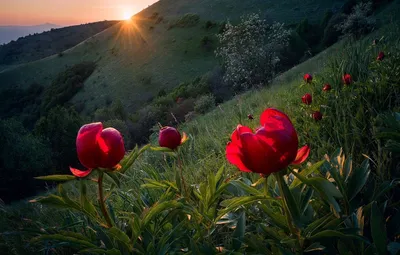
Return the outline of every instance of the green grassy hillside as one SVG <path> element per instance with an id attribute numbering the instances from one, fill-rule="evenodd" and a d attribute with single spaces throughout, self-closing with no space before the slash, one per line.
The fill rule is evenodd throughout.
<path id="1" fill-rule="evenodd" d="M 95 61 L 97 65 L 96 71 L 85 83 L 84 89 L 71 101 L 76 104 L 85 103 L 85 113 L 91 113 L 94 109 L 104 106 L 108 98 L 119 98 L 129 111 L 135 111 L 146 101 L 163 89 L 169 90 L 182 82 L 190 80 L 195 77 L 213 69 L 217 64 L 213 51 L 216 41 L 215 35 L 218 31 L 218 25 L 209 29 L 205 28 L 206 21 L 218 22 L 228 19 L 235 21 L 243 14 L 251 12 L 261 12 L 268 20 L 289 23 L 296 23 L 307 17 L 312 21 L 320 21 L 327 9 L 334 10 L 339 9 L 343 1 L 295 1 L 189 1 L 177 1 L 163 0 L 156 3 L 137 15 L 133 23 L 122 22 L 64 52 L 60 56 L 56 55 L 24 65 L 9 68 L 0 72 L 0 79 L 2 86 L 26 87 L 35 82 L 45 86 L 49 85 L 54 77 L 69 66 L 85 61 Z M 188 27 L 182 26 L 170 29 L 171 25 L 188 13 L 195 13 L 201 19 Z M 212 39 L 212 47 L 202 47 L 201 41 L 206 36 Z"/>

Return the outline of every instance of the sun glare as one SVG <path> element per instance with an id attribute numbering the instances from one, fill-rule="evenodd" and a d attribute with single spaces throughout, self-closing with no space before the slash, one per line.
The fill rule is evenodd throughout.
<path id="1" fill-rule="evenodd" d="M 126 20 L 130 20 L 133 15 L 133 12 L 129 10 L 125 10 L 123 13 L 123 19 Z"/>

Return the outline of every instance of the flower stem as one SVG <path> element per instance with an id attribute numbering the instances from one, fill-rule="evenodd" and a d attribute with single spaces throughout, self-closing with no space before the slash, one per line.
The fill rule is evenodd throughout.
<path id="1" fill-rule="evenodd" d="M 268 192 L 269 194 L 268 189 L 268 179 L 269 175 L 265 175 L 263 176 L 264 178 L 264 194 L 267 198 L 268 196 Z"/>
<path id="2" fill-rule="evenodd" d="M 112 222 L 105 205 L 105 201 L 103 191 L 103 181 L 104 173 L 101 171 L 99 171 L 98 184 L 98 193 L 99 205 L 102 213 L 107 223 L 107 225 L 110 229 L 112 226 Z"/>
<path id="3" fill-rule="evenodd" d="M 181 182 L 182 182 L 183 190 L 185 194 L 185 197 L 189 196 L 188 195 L 187 185 L 186 184 L 185 179 L 183 175 L 182 164 L 182 162 L 180 158 L 179 152 L 177 152 L 177 156 L 178 168 L 180 172 Z"/>
<path id="4" fill-rule="evenodd" d="M 283 185 L 287 185 L 286 184 L 281 173 L 277 172 L 279 173 L 275 173 L 275 177 L 277 181 L 279 189 L 280 194 L 283 200 L 283 207 L 287 221 L 289 229 L 292 234 L 298 238 L 300 244 L 300 233 L 298 229 L 293 225 L 293 220 L 289 211 L 287 204 L 287 199 L 284 192 L 283 187 Z"/>

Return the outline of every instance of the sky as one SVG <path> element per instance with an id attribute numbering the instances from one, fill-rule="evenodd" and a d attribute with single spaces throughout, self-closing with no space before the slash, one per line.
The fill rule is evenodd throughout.
<path id="1" fill-rule="evenodd" d="M 85 23 L 106 20 L 121 20 L 133 15 L 157 1 L 158 0 L 0 0 L 0 26 L 15 25 L 36 25 L 46 23 L 50 23 L 65 26 Z"/>

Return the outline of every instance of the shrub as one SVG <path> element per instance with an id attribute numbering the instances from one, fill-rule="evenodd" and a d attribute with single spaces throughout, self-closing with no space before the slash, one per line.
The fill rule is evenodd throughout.
<path id="1" fill-rule="evenodd" d="M 342 14 L 335 14 L 329 21 L 324 30 L 323 39 L 322 37 L 321 45 L 324 47 L 328 47 L 336 43 L 342 34 L 342 32 L 337 29 L 337 25 L 343 22 L 345 18 L 346 17 Z"/>
<path id="2" fill-rule="evenodd" d="M 38 191 L 39 187 L 44 187 L 44 183 L 41 183 L 34 180 L 33 177 L 54 173 L 56 169 L 51 167 L 51 151 L 46 142 L 42 139 L 31 134 L 23 127 L 22 123 L 14 119 L 0 120 L 0 198 L 7 203 L 17 199 L 21 199 L 34 194 Z"/>
<path id="3" fill-rule="evenodd" d="M 206 28 L 207 30 L 212 28 L 216 26 L 217 24 L 216 23 L 209 20 L 207 21 L 206 22 L 204 26 L 205 30 Z"/>
<path id="4" fill-rule="evenodd" d="M 75 110 L 59 106 L 50 110 L 46 116 L 41 117 L 36 124 L 33 132 L 37 136 L 42 138 L 47 141 L 50 146 L 52 152 L 51 155 L 53 167 L 65 173 L 70 172 L 68 167 L 72 164 L 77 164 L 77 159 L 75 145 L 75 140 L 77 132 L 83 123 L 83 121 L 79 115 Z"/>
<path id="5" fill-rule="evenodd" d="M 49 87 L 45 89 L 42 103 L 41 107 L 42 115 L 46 114 L 50 109 L 58 105 L 63 105 L 69 101 L 79 90 L 83 88 L 83 84 L 86 79 L 93 73 L 96 67 L 95 62 L 82 62 L 71 67 L 60 73 L 55 79 Z"/>
<path id="6" fill-rule="evenodd" d="M 345 20 L 336 27 L 343 35 L 358 38 L 370 32 L 374 28 L 376 21 L 371 15 L 372 7 L 372 3 L 370 2 L 365 3 L 361 2 L 354 7 L 353 12 L 346 17 Z"/>
<path id="7" fill-rule="evenodd" d="M 194 108 L 195 112 L 202 114 L 203 114 L 211 110 L 215 107 L 215 99 L 214 95 L 210 94 L 206 95 L 204 95 L 198 98 L 195 102 Z"/>
<path id="8" fill-rule="evenodd" d="M 226 70 L 223 81 L 232 83 L 235 88 L 246 88 L 254 86 L 267 84 L 274 76 L 278 62 L 279 63 L 282 50 L 288 45 L 289 37 L 290 32 L 284 28 L 283 24 L 275 23 L 271 25 L 267 24 L 265 20 L 261 19 L 257 13 L 241 17 L 241 23 L 235 26 L 227 22 L 226 29 L 222 34 L 218 35 L 219 41 L 221 45 L 216 52 L 217 57 L 220 57 Z"/>

